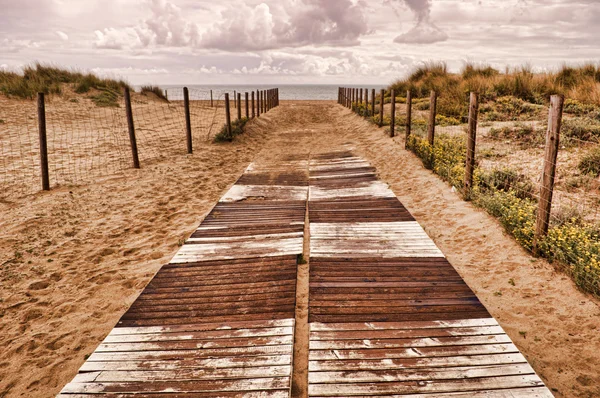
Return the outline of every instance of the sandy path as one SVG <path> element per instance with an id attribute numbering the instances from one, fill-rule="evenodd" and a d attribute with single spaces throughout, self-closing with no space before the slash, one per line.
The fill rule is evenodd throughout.
<path id="1" fill-rule="evenodd" d="M 599 397 L 600 306 L 598 302 L 578 292 L 572 282 L 543 261 L 533 259 L 505 234 L 496 220 L 462 200 L 444 183 L 422 167 L 417 158 L 403 150 L 401 138 L 392 140 L 375 127 L 331 102 L 285 102 L 255 123 L 249 132 L 231 145 L 210 145 L 189 157 L 180 157 L 93 184 L 34 195 L 16 203 L 0 203 L 1 257 L 0 345 L 3 349 L 0 364 L 0 397 L 27 396 L 51 397 L 72 378 L 86 357 L 104 337 L 162 264 L 169 260 L 184 238 L 190 234 L 205 214 L 252 160 L 267 160 L 276 153 L 305 154 L 339 148 L 344 142 L 356 145 L 356 151 L 377 167 L 380 179 L 389 183 L 402 202 L 423 226 L 523 352 L 546 383 L 560 397 Z M 296 391 L 301 390 L 304 373 L 295 374 Z"/>

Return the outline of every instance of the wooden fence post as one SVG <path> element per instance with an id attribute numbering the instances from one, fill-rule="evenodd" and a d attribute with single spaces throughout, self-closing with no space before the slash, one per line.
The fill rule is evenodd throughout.
<path id="1" fill-rule="evenodd" d="M 464 185 L 465 193 L 465 198 L 469 201 L 473 185 L 473 176 L 475 164 L 475 158 L 476 138 L 478 115 L 478 93 L 470 92 L 470 98 L 468 128 L 466 163 Z"/>
<path id="2" fill-rule="evenodd" d="M 363 100 L 363 90 L 361 87 L 359 97 L 359 104 L 362 104 Z"/>
<path id="3" fill-rule="evenodd" d="M 412 94 L 410 90 L 407 90 L 406 99 L 406 132 L 405 145 L 405 149 L 409 149 L 409 141 L 411 133 L 412 115 Z"/>
<path id="4" fill-rule="evenodd" d="M 257 117 L 260 117 L 260 94 L 259 90 L 256 90 L 256 107 Z"/>
<path id="5" fill-rule="evenodd" d="M 133 167 L 139 170 L 140 166 L 138 152 L 133 116 L 131 102 L 130 93 L 129 88 L 125 87 L 124 91 L 124 95 L 129 134 L 133 160 Z"/>
<path id="6" fill-rule="evenodd" d="M 226 121 L 227 131 L 229 140 L 233 140 L 232 133 L 231 117 L 230 110 L 230 106 L 229 93 L 225 93 L 225 101 Z"/>
<path id="7" fill-rule="evenodd" d="M 245 103 L 246 119 L 248 119 L 250 118 L 249 113 L 249 93 L 247 92 L 245 92 Z"/>
<path id="8" fill-rule="evenodd" d="M 264 99 L 264 90 L 261 90 L 260 93 L 260 101 L 261 113 L 265 114 Z"/>
<path id="9" fill-rule="evenodd" d="M 252 118 L 255 118 L 255 94 L 253 90 L 251 93 L 251 102 L 252 114 Z"/>
<path id="10" fill-rule="evenodd" d="M 213 91 L 211 88 L 210 93 L 210 103 L 211 105 L 209 106 L 213 107 Z"/>
<path id="11" fill-rule="evenodd" d="M 430 110 L 428 126 L 428 141 L 433 149 L 434 144 L 435 128 L 436 113 L 437 103 L 437 94 L 435 91 L 431 91 L 430 98 Z"/>
<path id="12" fill-rule="evenodd" d="M 539 256 L 540 252 L 539 243 L 547 234 L 550 220 L 554 181 L 555 179 L 557 156 L 559 147 L 564 97 L 560 95 L 552 95 L 550 102 L 548 128 L 546 136 L 546 143 L 544 163 L 541 182 L 540 193 L 536 219 L 536 224 L 533 245 L 533 253 Z"/>
<path id="13" fill-rule="evenodd" d="M 363 116 L 368 117 L 369 115 L 369 93 L 368 89 L 365 89 L 365 108 Z"/>
<path id="14" fill-rule="evenodd" d="M 241 120 L 242 116 L 241 97 L 241 93 L 237 93 L 237 119 L 240 120 Z"/>
<path id="15" fill-rule="evenodd" d="M 39 139 L 40 149 L 40 160 L 42 183 L 42 189 L 47 191 L 50 190 L 49 175 L 47 144 L 47 132 L 46 127 L 45 106 L 44 93 L 38 93 L 37 100 L 38 122 Z"/>
<path id="16" fill-rule="evenodd" d="M 374 116 L 375 116 L 375 103 L 376 93 L 375 89 L 372 89 L 371 96 L 372 99 L 371 104 L 371 115 Z"/>
<path id="17" fill-rule="evenodd" d="M 187 150 L 188 154 L 192 154 L 193 152 L 192 138 L 191 119 L 190 112 L 189 93 L 188 88 L 184 86 L 183 90 L 184 96 L 184 106 L 186 126 L 186 132 Z"/>
<path id="18" fill-rule="evenodd" d="M 237 93 L 236 90 L 234 90 L 233 99 L 234 105 L 234 109 L 236 106 Z"/>
<path id="19" fill-rule="evenodd" d="M 383 126 L 384 108 L 384 102 L 385 90 L 383 89 L 381 89 L 380 96 L 380 102 L 379 127 L 381 127 Z"/>
<path id="20" fill-rule="evenodd" d="M 391 109 L 390 130 L 390 137 L 394 137 L 395 135 L 395 114 L 396 116 L 395 107 L 395 90 L 391 88 Z"/>

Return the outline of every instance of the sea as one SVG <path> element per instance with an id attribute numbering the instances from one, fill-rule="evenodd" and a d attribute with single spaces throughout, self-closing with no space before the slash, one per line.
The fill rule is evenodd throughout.
<path id="1" fill-rule="evenodd" d="M 269 85 L 189 85 L 187 86 L 190 91 L 190 97 L 193 97 L 192 91 L 203 92 L 209 92 L 213 89 L 213 95 L 215 99 L 221 97 L 224 93 L 228 93 L 232 96 L 234 91 L 242 93 L 242 100 L 245 92 L 250 92 L 258 90 L 265 90 L 273 88 L 279 88 L 280 100 L 337 100 L 338 90 L 339 85 L 315 85 L 311 84 L 295 85 L 281 85 L 271 84 Z M 160 87 L 167 91 L 169 99 L 176 100 L 180 99 L 182 87 L 181 85 L 161 85 Z M 343 87 L 376 89 L 377 93 L 381 89 L 386 87 L 379 85 L 346 85 Z"/>

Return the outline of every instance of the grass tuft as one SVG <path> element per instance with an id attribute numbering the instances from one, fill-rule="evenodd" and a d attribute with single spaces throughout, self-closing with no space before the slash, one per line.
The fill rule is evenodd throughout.
<path id="1" fill-rule="evenodd" d="M 229 134 L 228 129 L 226 123 L 222 128 L 220 132 L 214 137 L 214 142 L 232 142 L 235 137 L 239 135 L 243 134 L 246 125 L 249 119 L 245 118 L 241 118 L 243 119 L 236 120 L 231 123 L 232 125 L 231 134 Z"/>
<path id="2" fill-rule="evenodd" d="M 164 90 L 157 86 L 153 86 L 152 85 L 148 86 L 142 86 L 141 89 L 141 94 L 147 95 L 149 94 L 153 94 L 160 99 L 161 99 L 168 102 L 168 99 Z"/>
<path id="3" fill-rule="evenodd" d="M 123 80 L 101 78 L 91 73 L 84 73 L 77 71 L 61 68 L 54 66 L 37 63 L 24 68 L 22 74 L 6 71 L 0 71 L 0 92 L 7 96 L 12 97 L 26 99 L 31 99 L 35 98 L 38 92 L 60 95 L 63 91 L 63 85 L 71 85 L 75 91 L 80 94 L 89 92 L 91 89 L 104 90 L 109 90 L 113 92 L 119 93 L 126 87 L 130 87 L 128 83 Z"/>

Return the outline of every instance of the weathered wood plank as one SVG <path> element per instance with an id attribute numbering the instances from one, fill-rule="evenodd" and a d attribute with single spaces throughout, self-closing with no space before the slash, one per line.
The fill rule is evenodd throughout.
<path id="1" fill-rule="evenodd" d="M 518 375 L 491 377 L 470 378 L 450 380 L 423 380 L 419 382 L 409 381 L 401 381 L 382 383 L 351 383 L 329 384 L 309 384 L 309 396 L 349 396 L 418 393 L 435 393 L 460 392 L 490 390 L 508 388 L 531 387 L 543 386 L 543 382 L 534 374 Z"/>
<path id="2" fill-rule="evenodd" d="M 400 372 L 406 369 L 467 366 L 496 365 L 526 363 L 526 359 L 519 353 L 515 354 L 493 354 L 464 356 L 409 358 L 376 359 L 344 360 L 320 361 L 309 361 L 309 371 L 349 371 L 364 370 L 368 371 L 383 370 L 390 370 L 395 369 Z"/>

